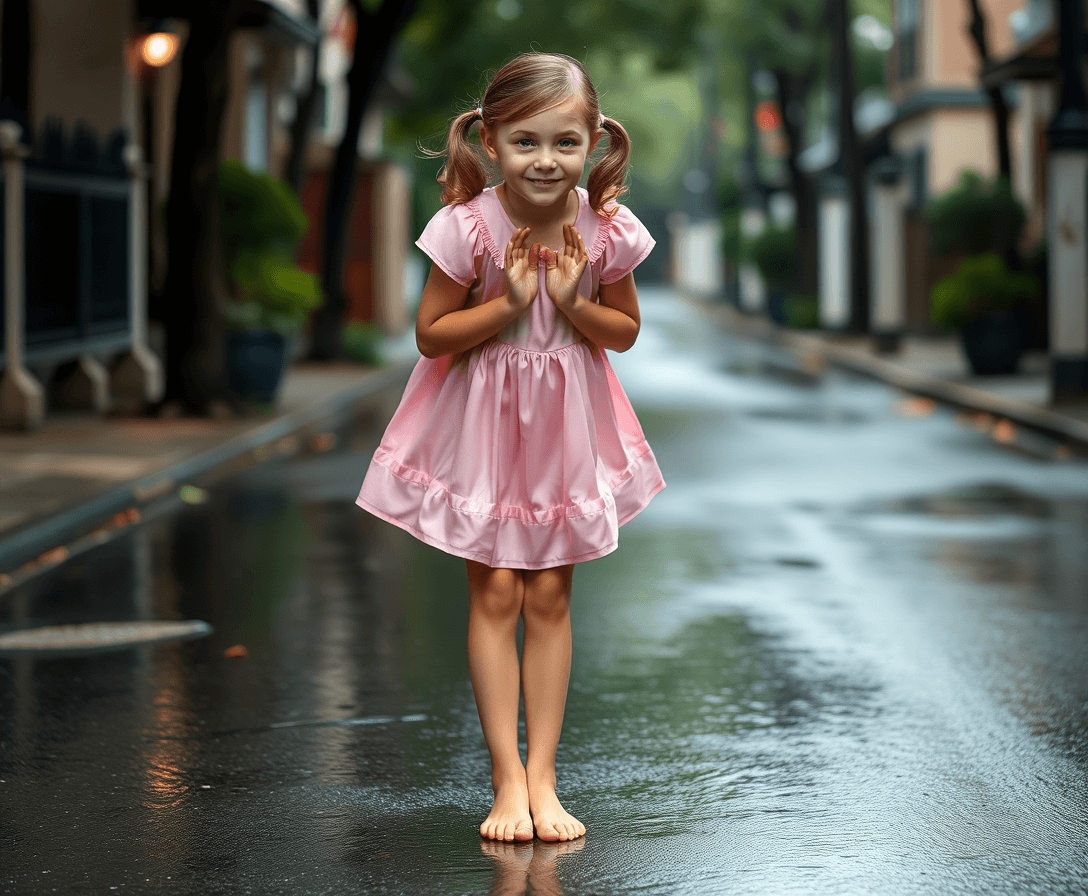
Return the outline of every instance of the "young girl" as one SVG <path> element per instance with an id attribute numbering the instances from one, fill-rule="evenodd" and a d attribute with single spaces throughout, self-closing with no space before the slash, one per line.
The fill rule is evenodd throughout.
<path id="1" fill-rule="evenodd" d="M 655 242 L 634 215 L 614 202 L 623 192 L 630 142 L 622 126 L 600 114 L 596 92 L 579 62 L 569 57 L 534 53 L 517 57 L 494 75 L 479 107 L 453 120 L 440 181 L 444 206 L 416 243 L 433 261 L 417 315 L 417 342 L 422 355 L 367 473 L 357 504 L 467 563 L 470 598 L 468 644 L 470 676 L 492 767 L 494 806 L 479 831 L 493 840 L 572 840 L 584 835 L 585 826 L 564 810 L 556 795 L 555 756 L 562 725 L 571 660 L 570 599 L 574 565 L 608 554 L 617 547 L 617 529 L 641 511 L 664 484 L 656 462 L 603 350 L 630 349 L 641 323 L 632 271 L 652 250 Z M 480 145 L 501 173 L 502 182 L 491 189 L 468 135 L 478 121 Z M 609 147 L 582 189 L 578 186 L 588 157 L 606 133 Z M 528 757 L 523 765 L 518 744 L 519 685 L 524 698 Z M 520 676 L 516 637 L 519 617 L 524 624 Z"/>

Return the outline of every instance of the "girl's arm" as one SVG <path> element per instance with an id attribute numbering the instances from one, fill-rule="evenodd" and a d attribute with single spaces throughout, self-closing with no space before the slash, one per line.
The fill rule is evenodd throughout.
<path id="1" fill-rule="evenodd" d="M 416 342 L 421 354 L 431 359 L 468 350 L 495 335 L 521 314 L 536 297 L 536 256 L 525 244 L 529 232 L 527 228 L 515 232 L 506 250 L 506 291 L 502 296 L 471 308 L 464 308 L 469 288 L 459 283 L 433 264 L 422 295 L 416 323 Z M 530 265 L 530 254 L 534 256 Z"/>
<path id="2" fill-rule="evenodd" d="M 571 306 L 559 308 L 578 331 L 588 340 L 601 347 L 620 352 L 626 351 L 634 344 L 640 329 L 640 317 L 633 273 L 612 284 L 599 284 L 599 304 L 577 295 Z"/>
<path id="3" fill-rule="evenodd" d="M 640 316 L 633 274 L 629 273 L 612 284 L 599 284 L 599 303 L 591 301 L 577 294 L 577 287 L 589 259 L 582 239 L 574 225 L 564 225 L 564 248 L 558 253 L 544 249 L 547 269 L 547 283 L 549 294 L 556 306 L 586 339 L 601 347 L 622 352 L 634 345 L 640 329 Z"/>

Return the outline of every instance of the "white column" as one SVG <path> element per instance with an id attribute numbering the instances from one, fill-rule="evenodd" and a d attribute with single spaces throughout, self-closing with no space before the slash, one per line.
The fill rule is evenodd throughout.
<path id="1" fill-rule="evenodd" d="M 1048 241 L 1048 275 L 1050 295 L 1049 335 L 1051 370 L 1051 400 L 1088 396 L 1088 237 L 1088 149 L 1052 149 L 1049 154 Z"/>
<path id="2" fill-rule="evenodd" d="M 871 330 L 879 343 L 891 346 L 903 331 L 906 319 L 905 293 L 904 212 L 905 197 L 898 178 L 890 171 L 879 173 L 872 187 L 873 213 L 871 224 Z"/>
<path id="3" fill-rule="evenodd" d="M 848 199 L 844 192 L 834 190 L 821 196 L 819 203 L 819 319 L 822 327 L 830 329 L 843 329 L 848 325 L 850 316 L 850 219 Z"/>
<path id="4" fill-rule="evenodd" d="M 4 178 L 5 268 L 4 294 L 5 298 L 5 366 L 0 381 L 0 425 L 25 430 L 37 428 L 43 422 L 45 410 L 45 393 L 42 386 L 25 367 L 24 343 L 25 291 L 24 265 L 25 257 L 23 160 L 28 151 L 20 143 L 21 127 L 15 121 L 0 121 L 0 151 L 3 157 Z"/>
<path id="5" fill-rule="evenodd" d="M 763 312 L 767 306 L 766 287 L 762 275 L 754 265 L 748 262 L 739 264 L 740 298 L 739 304 L 742 310 L 755 313 Z M 749 207 L 742 212 L 741 223 L 742 239 L 750 239 L 761 235 L 767 227 L 766 213 L 759 207 Z"/>
<path id="6" fill-rule="evenodd" d="M 128 170 L 130 186 L 129 244 L 129 311 L 131 347 L 114 366 L 111 376 L 111 391 L 117 404 L 125 410 L 138 411 L 147 403 L 157 402 L 164 395 L 165 381 L 162 363 L 148 345 L 147 298 L 148 273 L 147 268 L 147 171 L 142 159 L 142 149 L 137 143 L 125 146 L 124 159 Z"/>

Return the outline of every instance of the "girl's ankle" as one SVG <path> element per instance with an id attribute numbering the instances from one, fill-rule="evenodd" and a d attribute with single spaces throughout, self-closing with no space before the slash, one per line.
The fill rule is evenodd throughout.
<path id="1" fill-rule="evenodd" d="M 507 787 L 526 787 L 527 779 L 524 768 L 520 768 L 509 772 L 497 773 L 493 773 L 492 778 L 492 788 L 496 792 Z"/>

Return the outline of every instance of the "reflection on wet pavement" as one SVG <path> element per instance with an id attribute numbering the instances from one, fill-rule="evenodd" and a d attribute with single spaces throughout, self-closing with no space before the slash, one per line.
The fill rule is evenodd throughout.
<path id="1" fill-rule="evenodd" d="M 575 662 L 559 763 L 560 796 L 590 829 L 576 844 L 481 843 L 477 826 L 489 807 L 488 766 L 464 659 L 466 596 L 463 564 L 358 511 L 351 502 L 382 421 L 359 421 L 322 449 L 264 465 L 208 489 L 207 500 L 145 525 L 12 591 L 0 605 L 0 632 L 36 625 L 143 619 L 203 619 L 215 628 L 210 638 L 81 656 L 0 656 L 0 892 L 482 894 L 1076 893 L 1088 883 L 1088 656 L 1088 466 L 1027 458 L 1002 449 L 942 409 L 905 417 L 897 394 L 832 372 L 817 381 L 765 374 L 783 361 L 714 333 L 697 311 L 668 296 L 647 294 L 639 346 L 615 360 L 670 485 L 623 533 L 619 551 L 576 570 L 574 605 Z"/>

